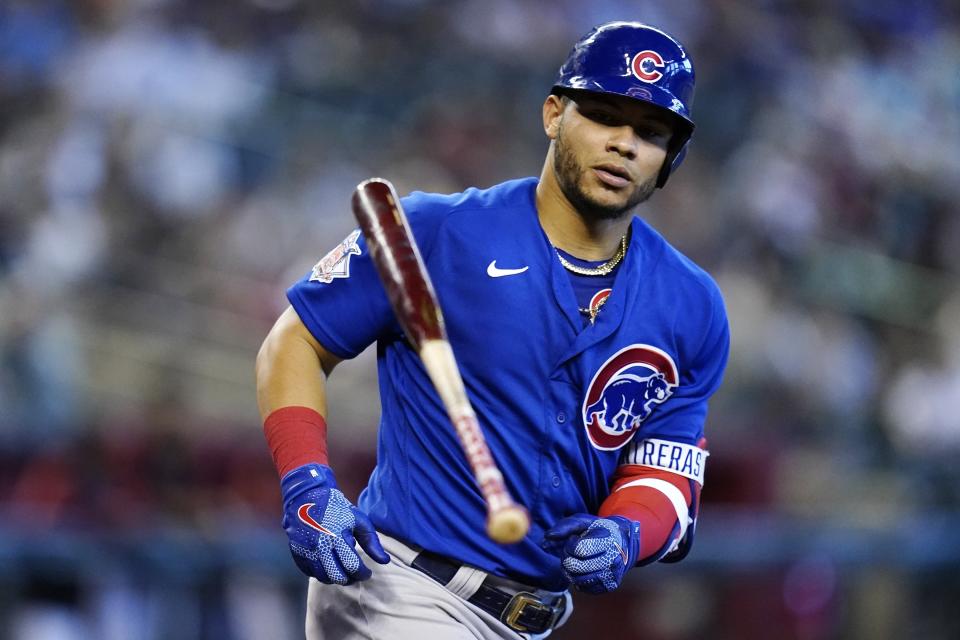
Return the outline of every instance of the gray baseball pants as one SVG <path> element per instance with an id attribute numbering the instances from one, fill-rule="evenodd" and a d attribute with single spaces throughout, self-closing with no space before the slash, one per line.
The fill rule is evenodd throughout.
<path id="1" fill-rule="evenodd" d="M 308 589 L 306 624 L 306 640 L 379 640 L 395 639 L 432 640 L 540 640 L 547 637 L 550 632 L 538 635 L 516 633 L 496 618 L 466 601 L 489 574 L 463 566 L 446 587 L 410 565 L 418 552 L 395 539 L 380 533 L 381 543 L 392 558 L 389 564 L 381 565 L 369 558 L 358 546 L 357 551 L 373 574 L 370 579 L 347 586 L 328 585 L 311 578 Z M 568 618 L 574 607 L 567 593 L 567 606 L 561 624 Z M 517 584 L 517 591 L 530 589 Z"/>

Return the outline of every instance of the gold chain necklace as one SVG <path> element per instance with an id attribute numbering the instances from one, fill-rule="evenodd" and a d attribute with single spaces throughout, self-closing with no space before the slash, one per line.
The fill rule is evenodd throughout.
<path id="1" fill-rule="evenodd" d="M 625 254 L 627 246 L 627 238 L 626 234 L 622 236 L 619 249 L 612 258 L 603 264 L 592 268 L 581 267 L 571 263 L 567 260 L 557 251 L 557 255 L 563 267 L 575 274 L 587 276 L 606 276 L 618 265 L 623 258 Z"/>

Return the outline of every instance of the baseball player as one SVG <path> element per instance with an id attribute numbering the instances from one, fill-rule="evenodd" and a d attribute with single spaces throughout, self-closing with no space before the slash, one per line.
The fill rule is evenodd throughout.
<path id="1" fill-rule="evenodd" d="M 549 148 L 541 175 L 447 196 L 415 192 L 401 201 L 437 293 L 470 399 L 509 490 L 532 516 L 529 534 L 517 544 L 501 545 L 485 536 L 485 505 L 440 400 L 394 316 L 360 232 L 355 230 L 287 291 L 290 304 L 267 337 L 257 358 L 258 396 L 266 437 L 281 478 L 285 528 L 295 563 L 310 577 L 306 629 L 308 638 L 543 638 L 571 614 L 570 588 L 597 595 L 617 589 L 629 569 L 657 561 L 672 562 L 685 557 L 693 540 L 706 458 L 703 435 L 708 399 L 720 385 L 728 354 L 729 332 L 723 301 L 713 280 L 631 211 L 667 181 L 682 159 L 694 128 L 690 110 L 694 86 L 693 64 L 681 44 L 662 31 L 640 23 L 616 22 L 598 26 L 575 44 L 541 110 Z M 325 379 L 341 361 L 355 356 L 376 341 L 382 410 L 375 470 L 355 506 L 339 490 L 327 452 Z"/>

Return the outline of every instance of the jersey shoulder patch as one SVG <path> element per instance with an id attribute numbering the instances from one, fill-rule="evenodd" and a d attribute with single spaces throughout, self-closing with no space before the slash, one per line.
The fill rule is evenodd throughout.
<path id="1" fill-rule="evenodd" d="M 309 281 L 314 281 L 327 284 L 338 278 L 349 278 L 349 266 L 351 255 L 361 255 L 358 240 L 362 231 L 356 229 L 348 235 L 346 239 L 333 249 L 314 265 Z"/>

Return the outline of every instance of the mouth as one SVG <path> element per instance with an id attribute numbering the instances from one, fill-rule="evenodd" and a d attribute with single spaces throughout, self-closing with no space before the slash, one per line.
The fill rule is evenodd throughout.
<path id="1" fill-rule="evenodd" d="M 631 177 L 628 171 L 618 164 L 606 163 L 600 165 L 594 166 L 593 170 L 601 182 L 612 187 L 621 188 L 631 184 Z"/>

